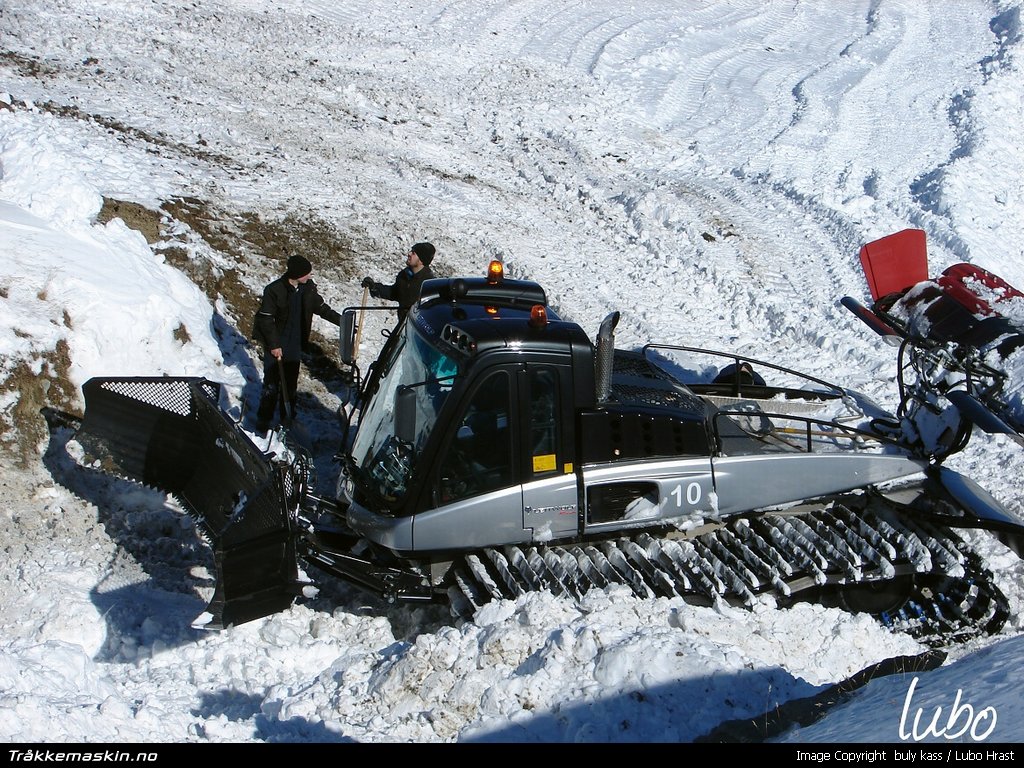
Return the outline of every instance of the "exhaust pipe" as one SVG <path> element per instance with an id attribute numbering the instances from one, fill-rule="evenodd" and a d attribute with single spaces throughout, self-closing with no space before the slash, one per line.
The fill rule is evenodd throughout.
<path id="1" fill-rule="evenodd" d="M 616 311 L 607 316 L 600 326 L 598 335 L 596 361 L 596 399 L 599 404 L 608 402 L 610 396 L 614 353 L 614 332 L 620 317 L 620 313 Z"/>

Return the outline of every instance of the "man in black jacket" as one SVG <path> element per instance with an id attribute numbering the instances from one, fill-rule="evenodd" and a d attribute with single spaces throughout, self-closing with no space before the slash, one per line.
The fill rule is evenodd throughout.
<path id="1" fill-rule="evenodd" d="M 267 285 L 254 321 L 253 336 L 264 348 L 264 378 L 255 427 L 258 432 L 264 433 L 268 428 L 278 402 L 282 404 L 282 416 L 294 415 L 301 355 L 309 343 L 313 314 L 318 315 L 336 325 L 340 324 L 341 315 L 328 305 L 320 295 L 311 277 L 312 265 L 305 257 L 295 255 L 288 258 L 286 273 Z M 286 401 L 282 395 L 280 374 L 283 370 L 284 377 Z"/>
<path id="2" fill-rule="evenodd" d="M 426 241 L 414 244 L 406 257 L 406 267 L 398 273 L 393 284 L 388 285 L 373 281 L 369 276 L 363 279 L 362 286 L 369 288 L 370 295 L 375 298 L 398 301 L 398 323 L 401 324 L 412 305 L 419 299 L 422 283 L 434 277 L 430 267 L 436 251 L 434 246 Z"/>

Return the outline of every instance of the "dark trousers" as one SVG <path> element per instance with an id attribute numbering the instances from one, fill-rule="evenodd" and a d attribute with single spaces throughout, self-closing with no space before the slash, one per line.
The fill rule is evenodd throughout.
<path id="1" fill-rule="evenodd" d="M 299 361 L 283 361 L 279 363 L 273 356 L 267 355 L 264 359 L 264 377 L 260 400 L 257 412 L 257 421 L 268 425 L 273 418 L 275 409 L 279 409 L 282 419 L 294 414 L 296 403 L 296 390 L 298 381 L 300 365 Z M 279 371 L 283 366 L 285 389 L 282 393 Z M 285 409 L 285 393 L 287 397 L 287 413 Z"/>

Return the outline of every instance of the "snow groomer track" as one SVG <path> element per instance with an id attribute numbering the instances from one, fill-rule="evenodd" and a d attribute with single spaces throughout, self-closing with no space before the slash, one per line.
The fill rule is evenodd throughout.
<path id="1" fill-rule="evenodd" d="M 657 538 L 647 534 L 574 546 L 489 548 L 464 558 L 451 591 L 452 608 L 465 616 L 492 599 L 512 599 L 531 590 L 547 589 L 579 600 L 590 589 L 617 583 L 627 584 L 638 597 L 679 597 L 698 605 L 732 604 L 750 606 L 763 595 L 771 594 L 783 605 L 814 589 L 847 608 L 879 614 L 883 622 L 930 645 L 941 646 L 998 631 L 1009 615 L 1008 603 L 975 553 L 950 528 L 897 516 L 881 499 L 873 499 L 866 510 L 856 513 L 842 504 L 795 514 L 769 514 L 737 520 L 699 535 Z"/>

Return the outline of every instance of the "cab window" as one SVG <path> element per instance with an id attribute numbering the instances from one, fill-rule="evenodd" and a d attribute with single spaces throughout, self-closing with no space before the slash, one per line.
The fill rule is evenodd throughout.
<path id="1" fill-rule="evenodd" d="M 448 503 L 512 485 L 514 480 L 512 433 L 510 421 L 511 379 L 508 373 L 500 371 L 487 377 L 479 386 L 471 398 L 444 455 L 440 466 L 439 499 L 440 503 Z"/>
<path id="2" fill-rule="evenodd" d="M 532 368 L 528 373 L 530 420 L 529 428 L 531 469 L 534 476 L 556 471 L 558 467 L 557 453 L 559 444 L 558 423 L 558 380 L 556 372 L 550 368 Z"/>

